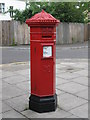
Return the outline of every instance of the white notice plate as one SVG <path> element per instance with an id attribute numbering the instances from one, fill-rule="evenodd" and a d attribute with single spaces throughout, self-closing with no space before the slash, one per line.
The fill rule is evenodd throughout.
<path id="1" fill-rule="evenodd" d="M 43 46 L 43 57 L 51 57 L 52 55 L 52 46 Z"/>

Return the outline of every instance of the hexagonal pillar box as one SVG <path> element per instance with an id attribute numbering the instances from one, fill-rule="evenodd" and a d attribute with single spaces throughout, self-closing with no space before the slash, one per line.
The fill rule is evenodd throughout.
<path id="1" fill-rule="evenodd" d="M 51 15 L 47 13 L 43 10 L 41 10 L 43 11 L 35 15 L 31 18 L 26 20 L 26 25 L 27 23 L 30 28 L 30 45 L 31 65 L 31 95 L 29 99 L 29 107 L 30 109 L 41 113 L 42 112 L 44 112 L 55 111 L 57 106 L 57 97 L 55 89 L 56 73 L 56 66 L 55 68 L 56 60 L 56 26 L 60 21 L 56 19 Z"/>

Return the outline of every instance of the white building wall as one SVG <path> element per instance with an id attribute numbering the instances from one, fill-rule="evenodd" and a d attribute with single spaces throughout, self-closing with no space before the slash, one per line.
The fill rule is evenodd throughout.
<path id="1" fill-rule="evenodd" d="M 8 7 L 13 6 L 13 10 L 14 9 L 24 10 L 26 5 L 24 1 L 12 0 L 0 0 L 0 3 L 5 3 L 5 12 L 10 8 Z M 10 13 L 8 13 L 4 14 L 0 13 L 0 20 L 11 20 Z"/>

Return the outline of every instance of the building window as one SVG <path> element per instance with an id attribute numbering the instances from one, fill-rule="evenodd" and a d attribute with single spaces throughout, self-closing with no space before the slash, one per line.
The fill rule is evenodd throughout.
<path id="1" fill-rule="evenodd" d="M 5 3 L 0 3 L 0 13 L 4 13 L 5 11 Z"/>
<path id="2" fill-rule="evenodd" d="M 13 17 L 13 6 L 10 6 L 10 17 Z"/>

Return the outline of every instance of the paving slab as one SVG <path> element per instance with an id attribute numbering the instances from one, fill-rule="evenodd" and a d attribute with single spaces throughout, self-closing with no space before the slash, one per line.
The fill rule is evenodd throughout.
<path id="1" fill-rule="evenodd" d="M 19 74 L 26 77 L 27 75 L 27 78 L 30 74 L 29 68 L 27 69 L 21 70 L 14 72 Z"/>
<path id="2" fill-rule="evenodd" d="M 8 111 L 4 113 L 2 113 L 2 118 L 25 118 L 23 115 L 18 112 L 14 110 L 10 110 L 12 111 Z"/>
<path id="3" fill-rule="evenodd" d="M 88 101 L 75 96 L 67 93 L 63 94 L 62 94 L 58 96 L 58 107 L 64 110 L 69 111 L 72 109 L 84 104 L 85 103 L 89 102 Z"/>
<path id="4" fill-rule="evenodd" d="M 2 78 L 7 78 L 11 76 L 14 77 L 16 74 L 12 72 L 8 71 L 3 71 L 2 69 Z"/>
<path id="5" fill-rule="evenodd" d="M 8 83 L 4 81 L 3 80 L 2 78 L 2 89 L 3 91 L 4 87 L 8 87 L 9 83 Z"/>
<path id="6" fill-rule="evenodd" d="M 59 77 L 56 77 L 56 86 L 62 84 L 64 84 L 70 82 L 70 81 L 64 79 Z"/>
<path id="7" fill-rule="evenodd" d="M 2 93 L 2 99 L 4 100 L 8 99 L 22 95 L 26 94 L 27 92 L 24 91 L 20 89 L 15 87 L 16 86 L 11 85 L 7 85 L 9 86 L 3 88 Z"/>
<path id="8" fill-rule="evenodd" d="M 3 101 L 2 102 L 2 111 L 3 113 L 8 111 L 13 110 L 12 108 Z"/>
<path id="9" fill-rule="evenodd" d="M 88 86 L 88 77 L 79 77 L 71 80 L 75 82 L 77 83 L 80 83 L 82 85 Z"/>
<path id="10" fill-rule="evenodd" d="M 23 113 L 26 117 L 31 118 L 64 118 L 73 114 L 67 112 L 63 110 L 61 110 L 57 108 L 57 110 L 53 112 L 42 113 L 38 113 L 31 110 L 27 110 L 22 112 L 22 115 Z"/>
<path id="11" fill-rule="evenodd" d="M 17 63 L 6 64 L 4 65 L 3 63 L 2 70 L 3 72 L 4 70 L 7 71 L 13 72 L 21 70 L 29 69 L 29 62 L 19 62 Z"/>
<path id="12" fill-rule="evenodd" d="M 21 111 L 25 110 L 29 108 L 29 94 L 25 94 L 27 95 L 24 95 L 10 99 L 9 100 L 5 100 L 5 103 L 10 106 L 14 109 L 20 112 Z"/>
<path id="13" fill-rule="evenodd" d="M 71 80 L 80 76 L 81 75 L 74 73 L 67 72 L 60 74 L 56 74 L 56 77 L 59 77 L 67 80 Z"/>
<path id="14" fill-rule="evenodd" d="M 62 66 L 62 64 L 66 66 L 67 64 L 67 66 L 71 66 L 76 68 L 85 69 L 85 68 L 88 69 L 88 60 L 83 61 L 83 60 L 80 59 L 81 60 L 77 61 L 78 59 L 73 61 L 72 59 L 70 62 L 66 62 L 66 61 L 61 63 Z M 81 61 L 81 62 L 80 63 L 80 61 Z M 77 65 L 77 63 L 78 63 L 78 64 Z"/>
<path id="15" fill-rule="evenodd" d="M 59 95 L 66 93 L 60 90 L 56 89 L 56 94 Z"/>
<path id="16" fill-rule="evenodd" d="M 55 87 L 57 88 L 64 91 L 65 92 L 71 93 L 74 94 L 79 92 L 83 90 L 85 90 L 89 87 L 81 85 L 77 83 L 71 82 L 57 86 Z"/>
<path id="17" fill-rule="evenodd" d="M 71 61 L 68 59 L 67 61 L 63 60 L 63 62 L 62 60 L 60 64 L 66 66 L 74 66 L 72 65 L 76 66 L 76 63 Z"/>
<path id="18" fill-rule="evenodd" d="M 81 118 L 88 118 L 88 103 L 87 103 L 83 105 L 71 110 L 70 113 L 71 113 Z"/>
<path id="19" fill-rule="evenodd" d="M 25 81 L 29 81 L 29 78 L 27 77 L 25 77 L 21 75 L 17 75 L 15 76 L 11 76 L 8 78 L 4 78 L 1 80 L 5 81 L 10 84 L 15 84 Z"/>
<path id="20" fill-rule="evenodd" d="M 61 71 L 62 73 L 62 71 L 65 72 L 72 72 L 70 73 L 75 72 L 82 70 L 82 68 L 79 68 L 74 65 L 73 67 L 73 64 L 68 65 L 70 64 L 66 65 L 68 66 L 64 66 L 62 67 L 60 63 L 57 67 L 57 69 Z"/>
<path id="21" fill-rule="evenodd" d="M 16 85 L 18 88 L 30 93 L 31 93 L 31 89 L 30 85 L 31 85 L 29 80 L 24 82 L 18 83 Z"/>
<path id="22" fill-rule="evenodd" d="M 66 66 L 65 65 L 57 64 L 56 65 L 56 69 L 60 70 L 64 70 L 65 72 Z"/>
<path id="23" fill-rule="evenodd" d="M 56 75 L 61 74 L 67 71 L 64 70 L 66 69 L 56 69 Z"/>
<path id="24" fill-rule="evenodd" d="M 87 100 L 90 100 L 90 98 L 88 98 L 88 89 L 87 89 L 85 90 L 84 90 L 76 94 L 78 96 Z"/>
<path id="25" fill-rule="evenodd" d="M 74 73 L 80 74 L 78 75 L 88 77 L 88 69 L 84 69 L 86 70 L 82 70 L 75 72 Z"/>

